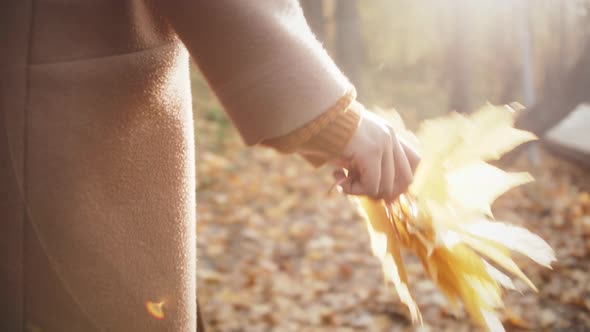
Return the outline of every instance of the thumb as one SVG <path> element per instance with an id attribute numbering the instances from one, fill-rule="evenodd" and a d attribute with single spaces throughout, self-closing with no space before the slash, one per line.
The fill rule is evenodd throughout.
<path id="1" fill-rule="evenodd" d="M 361 183 L 358 178 L 355 178 L 348 176 L 340 185 L 342 192 L 348 195 L 365 195 L 366 191 Z"/>
<path id="2" fill-rule="evenodd" d="M 341 168 L 341 169 L 334 170 L 332 174 L 335 181 L 335 186 L 339 187 L 343 193 L 348 194 L 359 194 L 362 189 L 362 186 L 360 182 L 360 178 L 358 173 L 355 169 Z"/>

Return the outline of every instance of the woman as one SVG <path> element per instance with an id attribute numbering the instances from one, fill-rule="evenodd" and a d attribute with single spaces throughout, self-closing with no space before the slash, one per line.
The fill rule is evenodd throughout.
<path id="1" fill-rule="evenodd" d="M 206 78 L 247 145 L 265 145 L 286 153 L 299 153 L 316 166 L 328 162 L 348 168 L 352 175 L 342 182 L 343 192 L 393 200 L 409 183 L 418 157 L 397 141 L 391 128 L 380 118 L 370 115 L 355 99 L 355 91 L 311 33 L 296 0 L 213 0 L 105 0 L 83 1 L 15 0 L 2 3 L 0 13 L 3 36 L 0 141 L 0 179 L 3 189 L 0 199 L 0 278 L 1 296 L 0 331 L 148 331 L 155 330 L 192 331 L 196 330 L 195 225 L 195 171 L 189 71 L 189 53 Z M 162 303 L 165 319 L 159 320 L 147 314 L 145 302 Z"/>

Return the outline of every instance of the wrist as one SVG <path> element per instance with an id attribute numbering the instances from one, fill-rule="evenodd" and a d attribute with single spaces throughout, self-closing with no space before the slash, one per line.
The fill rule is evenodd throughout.
<path id="1" fill-rule="evenodd" d="M 339 158 L 342 154 L 346 146 L 353 136 L 358 126 L 360 119 L 360 113 L 363 108 L 360 103 L 353 101 L 350 106 L 328 125 L 324 128 L 316 135 L 312 137 L 300 146 L 298 152 L 308 161 L 313 165 L 318 167 L 324 164 L 330 160 Z"/>
<path id="2" fill-rule="evenodd" d="M 330 108 L 313 120 L 283 136 L 267 139 L 261 142 L 262 145 L 270 147 L 282 153 L 287 153 L 300 152 L 302 145 L 318 135 L 327 127 L 334 123 L 343 113 L 345 113 L 353 102 L 356 96 L 356 92 L 353 86 L 345 95 L 344 95 Z"/>

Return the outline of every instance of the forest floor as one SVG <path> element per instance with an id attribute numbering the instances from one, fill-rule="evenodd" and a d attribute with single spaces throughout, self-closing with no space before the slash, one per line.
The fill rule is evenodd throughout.
<path id="1" fill-rule="evenodd" d="M 413 326 L 406 310 L 392 290 L 384 285 L 379 263 L 370 251 L 368 234 L 362 221 L 346 198 L 337 193 L 326 195 L 332 183 L 329 168 L 315 171 L 302 160 L 292 156 L 283 156 L 262 148 L 245 149 L 232 129 L 221 129 L 216 121 L 197 119 L 198 215 L 197 229 L 198 259 L 198 294 L 204 319 L 209 331 L 471 331 L 476 329 L 461 310 L 453 312 L 443 297 L 423 274 L 421 266 L 413 256 L 406 259 L 410 282 L 424 318 L 423 326 Z M 508 192 L 493 205 L 495 218 L 522 225 L 546 239 L 556 251 L 558 260 L 550 271 L 522 258 L 517 261 L 539 289 L 538 294 L 523 287 L 523 294 L 512 291 L 505 294 L 506 309 L 501 316 L 508 331 L 590 331 L 590 195 L 580 188 L 590 182 L 590 172 L 554 158 L 542 151 L 539 167 L 531 168 L 524 157 L 514 165 L 517 169 L 530 171 L 538 181 Z"/>

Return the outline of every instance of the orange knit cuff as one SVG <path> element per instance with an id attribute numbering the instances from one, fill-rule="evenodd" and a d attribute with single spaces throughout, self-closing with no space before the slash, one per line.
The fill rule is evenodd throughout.
<path id="1" fill-rule="evenodd" d="M 315 119 L 283 136 L 264 140 L 261 144 L 271 147 L 282 153 L 292 153 L 297 151 L 301 145 L 309 140 L 316 135 L 348 109 L 350 105 L 356 97 L 356 91 L 353 87 L 331 107 Z"/>
<path id="2" fill-rule="evenodd" d="M 354 101 L 353 104 L 342 113 L 332 122 L 316 135 L 301 145 L 299 152 L 306 160 L 316 167 L 320 167 L 328 161 L 339 157 L 346 146 L 354 134 L 358 126 L 360 119 L 360 104 Z"/>
<path id="3" fill-rule="evenodd" d="M 358 125 L 360 116 L 354 105 L 361 105 L 353 101 L 356 95 L 356 90 L 352 89 L 338 100 L 336 104 L 330 108 L 320 116 L 303 126 L 283 136 L 263 141 L 262 144 L 273 148 L 281 152 L 286 153 L 298 152 L 314 166 L 319 167 L 330 159 L 338 156 L 344 148 L 354 133 Z"/>

